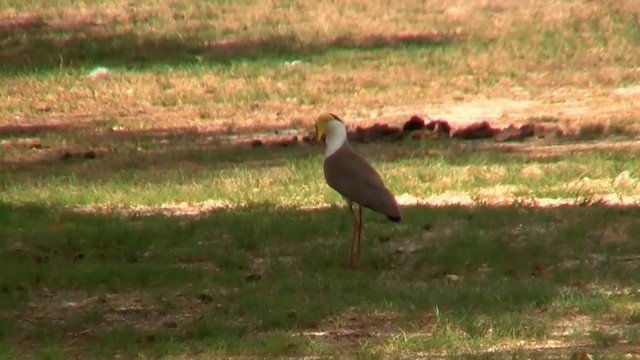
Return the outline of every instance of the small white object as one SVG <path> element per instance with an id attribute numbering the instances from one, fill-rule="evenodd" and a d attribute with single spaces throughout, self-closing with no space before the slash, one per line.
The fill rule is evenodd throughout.
<path id="1" fill-rule="evenodd" d="M 92 70 L 88 76 L 90 79 L 95 80 L 102 80 L 108 78 L 111 74 L 110 70 L 104 67 L 97 67 Z"/>
<path id="2" fill-rule="evenodd" d="M 289 68 L 289 69 L 297 67 L 299 67 L 304 64 L 303 63 L 303 62 L 299 60 L 293 60 L 295 61 L 285 62 L 285 67 Z"/>
<path id="3" fill-rule="evenodd" d="M 462 277 L 457 275 L 451 274 L 446 274 L 444 278 L 446 283 L 456 283 L 461 281 Z"/>

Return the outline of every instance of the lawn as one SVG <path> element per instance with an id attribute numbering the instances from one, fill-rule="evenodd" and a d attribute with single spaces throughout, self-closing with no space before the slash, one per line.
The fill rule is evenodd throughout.
<path id="1" fill-rule="evenodd" d="M 638 194 L 640 133 L 640 3 L 633 1 L 399 1 L 385 6 L 363 1 L 324 2 L 258 1 L 34 1 L 0 0 L 0 359 L 134 358 L 197 359 L 222 358 L 575 358 L 627 358 L 640 355 L 640 198 Z M 340 115 L 352 127 L 383 123 L 399 127 L 414 114 L 447 121 L 456 131 L 483 119 L 498 128 L 529 123 L 560 127 L 563 135 L 514 141 L 405 136 L 352 144 L 376 167 L 404 210 L 403 222 L 394 225 L 380 215 L 366 210 L 361 263 L 357 270 L 344 269 L 352 223 L 341 198 L 325 184 L 322 172 L 323 144 L 301 140 L 313 130 L 313 119 L 326 110 Z M 100 65 L 110 72 L 104 79 L 88 76 Z"/>

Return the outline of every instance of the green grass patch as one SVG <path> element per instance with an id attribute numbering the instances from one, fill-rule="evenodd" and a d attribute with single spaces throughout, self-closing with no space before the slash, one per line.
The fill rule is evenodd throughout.
<path id="1" fill-rule="evenodd" d="M 347 217 L 344 209 L 305 211 L 267 205 L 217 211 L 197 220 L 157 216 L 128 218 L 112 215 L 80 215 L 51 207 L 3 205 L 1 218 L 10 220 L 11 227 L 3 224 L 1 260 L 2 279 L 2 311 L 16 313 L 16 320 L 2 325 L 3 339 L 24 339 L 53 356 L 74 336 L 79 336 L 84 343 L 63 353 L 98 347 L 101 357 L 116 354 L 131 356 L 141 351 L 167 355 L 190 351 L 205 351 L 213 354 L 300 355 L 335 351 L 363 336 L 374 347 L 357 350 L 368 352 L 441 350 L 464 351 L 502 342 L 545 338 L 553 332 L 555 320 L 576 312 L 598 320 L 617 304 L 627 302 L 629 297 L 605 294 L 612 289 L 634 287 L 639 280 L 632 276 L 637 264 L 614 259 L 640 250 L 631 240 L 610 248 L 587 235 L 607 229 L 607 219 L 636 223 L 637 210 L 596 207 L 545 210 L 510 208 L 451 209 L 406 208 L 406 222 L 394 228 L 370 215 L 365 232 L 366 241 L 360 271 L 352 272 L 340 268 L 346 252 Z M 591 224 L 586 236 L 579 238 L 565 235 L 583 228 L 585 223 Z M 596 264 L 584 262 L 595 254 L 614 260 Z M 595 339 L 592 329 L 586 327 L 577 335 Z M 446 282 L 445 273 L 460 276 L 459 282 Z M 428 233 L 421 229 L 426 221 L 433 225 Z M 302 335 L 306 332 L 325 332 L 325 336 Z M 392 238 L 387 242 L 379 242 L 382 235 Z"/>

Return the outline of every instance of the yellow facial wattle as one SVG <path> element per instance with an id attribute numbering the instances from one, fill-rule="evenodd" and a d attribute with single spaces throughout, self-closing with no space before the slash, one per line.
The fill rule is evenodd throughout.
<path id="1" fill-rule="evenodd" d="M 326 127 L 326 123 L 316 123 L 315 129 L 316 133 L 316 139 L 317 141 L 321 141 L 322 137 L 325 135 Z"/>
<path id="2" fill-rule="evenodd" d="M 315 125 L 316 135 L 316 140 L 321 141 L 326 134 L 326 132 L 327 124 L 332 120 L 336 120 L 342 122 L 338 117 L 330 113 L 324 113 L 319 116 L 316 121 Z"/>

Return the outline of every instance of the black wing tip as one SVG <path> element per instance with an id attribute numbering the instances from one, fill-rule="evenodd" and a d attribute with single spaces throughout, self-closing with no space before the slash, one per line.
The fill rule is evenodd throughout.
<path id="1" fill-rule="evenodd" d="M 399 216 L 387 216 L 388 219 L 393 222 L 400 222 L 402 218 Z"/>

